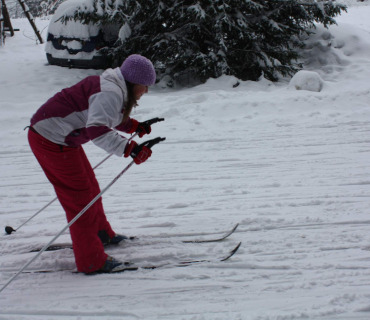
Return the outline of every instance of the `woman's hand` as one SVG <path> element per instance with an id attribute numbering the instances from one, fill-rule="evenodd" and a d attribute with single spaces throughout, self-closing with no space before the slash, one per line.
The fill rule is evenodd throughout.
<path id="1" fill-rule="evenodd" d="M 144 136 L 146 134 L 150 134 L 151 132 L 151 128 L 150 124 L 146 121 L 144 122 L 139 122 L 138 129 L 135 131 L 139 133 L 138 134 L 140 138 Z"/>
<path id="2" fill-rule="evenodd" d="M 137 120 L 133 119 L 131 119 L 132 123 L 132 126 L 129 132 L 127 133 L 132 133 L 137 132 L 140 138 L 141 138 L 146 134 L 150 134 L 151 132 L 151 126 L 149 122 L 150 120 L 142 122 L 138 122 Z"/>
<path id="3" fill-rule="evenodd" d="M 136 142 L 132 140 L 126 147 L 125 149 L 124 156 L 126 158 L 130 156 L 131 156 L 136 164 L 140 164 L 144 162 L 150 157 L 152 153 L 151 149 L 145 146 L 139 146 Z"/>

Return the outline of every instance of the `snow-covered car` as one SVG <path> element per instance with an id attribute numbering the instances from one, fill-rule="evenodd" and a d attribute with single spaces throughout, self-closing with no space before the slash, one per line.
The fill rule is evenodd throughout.
<path id="1" fill-rule="evenodd" d="M 104 47 L 110 47 L 115 43 L 118 38 L 119 29 L 116 25 L 98 26 L 91 23 L 86 25 L 83 24 L 79 21 L 69 21 L 66 23 L 61 22 L 60 18 L 65 15 L 73 15 L 79 8 L 83 7 L 87 9 L 92 6 L 93 1 L 89 0 L 67 0 L 60 5 L 53 16 L 48 27 L 47 41 L 45 49 L 48 62 L 53 65 L 57 65 L 65 67 L 103 69 L 109 67 L 106 59 L 98 53 L 98 50 Z"/>

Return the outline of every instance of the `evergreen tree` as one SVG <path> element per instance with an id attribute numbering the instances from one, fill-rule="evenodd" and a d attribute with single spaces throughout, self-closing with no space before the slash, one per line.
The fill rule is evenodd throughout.
<path id="1" fill-rule="evenodd" d="M 56 9 L 61 3 L 66 0 L 23 0 L 30 12 L 33 17 L 43 17 L 54 14 Z M 25 15 L 22 9 L 19 5 L 18 0 L 8 0 L 7 3 L 12 18 L 25 17 Z"/>
<path id="2" fill-rule="evenodd" d="M 295 73 L 301 66 L 296 62 L 299 57 L 297 49 L 305 46 L 299 37 L 304 33 L 309 33 L 315 22 L 321 22 L 326 26 L 335 23 L 334 17 L 347 8 L 330 1 L 318 2 L 311 0 L 303 2 L 296 0 L 162 0 L 126 0 L 106 0 L 114 6 L 104 5 L 96 6 L 94 13 L 80 14 L 74 16 L 83 21 L 96 21 L 100 23 L 115 21 L 125 26 L 126 31 L 130 26 L 130 32 L 125 33 L 115 47 L 104 51 L 104 54 L 120 63 L 130 54 L 139 53 L 152 60 L 157 70 L 161 72 L 159 78 L 168 75 L 178 81 L 182 75 L 190 75 L 198 81 L 203 82 L 211 77 L 216 78 L 223 74 L 232 75 L 243 80 L 256 80 L 263 74 L 268 79 L 275 81 L 279 74 L 286 75 Z M 102 0 L 95 0 L 95 4 L 99 4 Z"/>
<path id="3" fill-rule="evenodd" d="M 115 24 L 119 26 L 124 26 L 129 19 L 140 7 L 139 3 L 135 0 L 93 0 L 91 5 L 87 5 L 82 0 L 81 5 L 77 6 L 77 10 L 69 15 L 63 16 L 60 20 L 65 23 L 71 20 L 80 21 L 85 24 L 93 23 L 97 25 L 110 25 Z"/>
<path id="4" fill-rule="evenodd" d="M 40 17 L 44 16 L 53 15 L 60 4 L 66 0 L 43 0 L 41 1 L 40 2 L 40 7 L 39 11 L 35 14 L 35 16 Z"/>

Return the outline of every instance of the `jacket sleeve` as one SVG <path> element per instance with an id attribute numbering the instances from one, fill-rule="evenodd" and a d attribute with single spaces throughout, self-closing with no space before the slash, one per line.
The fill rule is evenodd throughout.
<path id="1" fill-rule="evenodd" d="M 87 132 L 91 140 L 94 144 L 107 152 L 122 157 L 128 141 L 125 137 L 120 135 L 115 131 L 111 129 L 117 127 L 121 122 L 123 117 L 121 111 L 122 105 L 122 101 L 118 94 L 114 92 L 100 92 L 91 96 L 89 100 L 89 104 L 88 117 L 86 125 Z"/>
<path id="2" fill-rule="evenodd" d="M 115 127 L 115 129 L 123 132 L 132 134 L 133 133 L 132 128 L 132 120 L 131 118 L 127 118 L 129 119 Z"/>

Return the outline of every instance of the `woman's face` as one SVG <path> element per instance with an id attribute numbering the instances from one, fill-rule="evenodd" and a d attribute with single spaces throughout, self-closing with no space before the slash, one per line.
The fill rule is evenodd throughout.
<path id="1" fill-rule="evenodd" d="M 134 84 L 133 88 L 133 92 L 136 100 L 139 100 L 143 94 L 144 94 L 148 92 L 148 86 L 146 86 L 138 84 Z"/>

